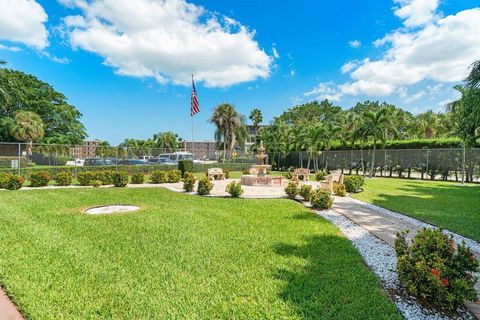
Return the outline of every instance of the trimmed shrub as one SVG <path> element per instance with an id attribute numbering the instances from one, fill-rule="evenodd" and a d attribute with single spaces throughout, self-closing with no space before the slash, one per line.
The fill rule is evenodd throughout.
<path id="1" fill-rule="evenodd" d="M 284 190 L 285 190 L 285 192 L 289 198 L 293 199 L 299 194 L 299 190 L 298 183 L 296 182 L 291 182 L 293 181 L 289 182 L 287 186 Z"/>
<path id="2" fill-rule="evenodd" d="M 182 174 L 180 170 L 171 170 L 167 172 L 166 181 L 166 182 L 171 183 L 176 183 L 181 181 Z"/>
<path id="3" fill-rule="evenodd" d="M 345 185 L 343 184 L 337 183 L 339 182 L 334 182 L 333 185 L 333 190 L 334 194 L 341 197 L 345 197 L 347 193 L 346 190 Z"/>
<path id="4" fill-rule="evenodd" d="M 106 170 L 104 171 L 99 171 L 93 172 L 94 178 L 94 180 L 98 180 L 102 181 L 102 184 L 105 185 L 109 185 L 114 184 L 113 179 L 113 177 L 115 173 L 114 171 Z M 125 172 L 123 171 L 118 171 L 121 172 Z"/>
<path id="5" fill-rule="evenodd" d="M 91 186 L 95 187 L 93 188 L 98 188 L 103 185 L 103 182 L 100 180 L 92 180 L 91 182 Z"/>
<path id="6" fill-rule="evenodd" d="M 194 164 L 192 160 L 181 160 L 179 161 L 178 162 L 178 170 L 182 171 L 181 172 L 181 176 L 184 177 L 187 172 L 193 173 L 195 168 L 194 169 Z"/>
<path id="7" fill-rule="evenodd" d="M 10 173 L 0 173 L 0 187 L 1 189 L 5 189 L 7 188 L 7 184 L 12 175 L 14 174 Z"/>
<path id="8" fill-rule="evenodd" d="M 230 194 L 232 198 L 237 198 L 241 196 L 244 192 L 240 183 L 236 181 L 233 181 L 227 185 L 225 191 L 229 193 Z"/>
<path id="9" fill-rule="evenodd" d="M 151 175 L 151 179 L 152 183 L 157 184 L 163 183 L 167 182 L 167 176 L 166 171 L 153 171 Z"/>
<path id="10" fill-rule="evenodd" d="M 310 200 L 312 193 L 312 186 L 310 185 L 303 185 L 300 187 L 299 194 L 300 196 L 304 198 L 305 201 L 310 201 Z"/>
<path id="11" fill-rule="evenodd" d="M 186 172 L 183 179 L 183 189 L 187 192 L 191 192 L 193 191 L 196 179 L 193 173 L 189 172 Z"/>
<path id="12" fill-rule="evenodd" d="M 124 187 L 128 184 L 129 178 L 128 174 L 125 172 L 115 172 L 114 174 L 113 172 L 112 179 L 113 185 L 116 187 Z"/>
<path id="13" fill-rule="evenodd" d="M 72 181 L 72 174 L 69 172 L 59 172 L 55 177 L 56 184 L 60 186 L 67 186 L 71 185 Z"/>
<path id="14" fill-rule="evenodd" d="M 359 192 L 362 190 L 362 186 L 364 185 L 365 180 L 363 176 L 355 175 L 351 175 L 349 176 L 345 176 L 344 179 L 344 184 L 347 192 L 352 193 Z"/>
<path id="15" fill-rule="evenodd" d="M 225 179 L 229 179 L 230 175 L 230 173 L 229 169 L 225 168 L 224 170 L 223 168 L 223 171 L 225 175 Z"/>
<path id="16" fill-rule="evenodd" d="M 24 184 L 25 180 L 22 176 L 18 175 L 10 175 L 7 180 L 5 185 L 5 189 L 12 190 L 18 190 L 18 189 L 22 188 L 23 184 Z"/>
<path id="17" fill-rule="evenodd" d="M 144 174 L 141 172 L 135 172 L 137 173 L 133 173 L 131 177 L 131 183 L 134 184 L 143 184 L 144 182 Z"/>
<path id="18" fill-rule="evenodd" d="M 397 238 L 395 242 L 395 249 L 398 259 L 397 270 L 399 279 L 405 286 L 408 292 L 438 307 L 453 310 L 463 304 L 465 300 L 475 301 L 477 297 L 475 286 L 477 279 L 473 274 L 478 271 L 479 263 L 468 247 L 463 243 L 457 247 L 452 238 L 435 229 L 425 229 L 416 234 L 410 244 L 407 240 L 408 230 L 397 234 Z"/>
<path id="19" fill-rule="evenodd" d="M 197 194 L 202 195 L 208 195 L 213 187 L 213 183 L 206 177 L 203 178 L 198 181 Z"/>
<path id="20" fill-rule="evenodd" d="M 325 180 L 325 179 L 328 174 L 326 171 L 318 171 L 315 173 L 315 177 L 316 181 L 320 181 Z"/>
<path id="21" fill-rule="evenodd" d="M 81 186 L 87 186 L 91 185 L 94 180 L 97 180 L 95 176 L 95 173 L 91 171 L 83 171 L 85 172 L 80 172 L 77 174 L 77 178 L 78 182 Z"/>
<path id="22" fill-rule="evenodd" d="M 331 208 L 333 203 L 333 199 L 331 195 L 330 191 L 323 189 L 316 189 L 312 194 L 310 201 L 312 205 L 314 208 L 323 210 Z"/>
<path id="23" fill-rule="evenodd" d="M 47 186 L 50 180 L 50 176 L 47 172 L 43 171 L 39 171 L 41 172 L 33 173 L 30 176 L 30 186 L 33 187 L 42 187 Z"/>

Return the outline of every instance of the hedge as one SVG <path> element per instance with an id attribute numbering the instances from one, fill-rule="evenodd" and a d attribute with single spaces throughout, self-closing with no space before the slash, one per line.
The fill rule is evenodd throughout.
<path id="1" fill-rule="evenodd" d="M 439 139 L 421 139 L 403 140 L 399 140 L 387 141 L 384 146 L 382 143 L 377 143 L 377 149 L 422 149 L 426 148 L 431 149 L 462 148 L 463 144 L 462 140 L 459 138 L 441 138 Z M 337 143 L 332 146 L 331 150 L 357 150 L 362 149 L 366 150 L 373 149 L 373 143 L 369 142 L 365 144 L 358 142 L 353 146 L 353 149 L 351 145 L 345 145 Z M 480 148 L 480 145 L 476 146 Z"/>

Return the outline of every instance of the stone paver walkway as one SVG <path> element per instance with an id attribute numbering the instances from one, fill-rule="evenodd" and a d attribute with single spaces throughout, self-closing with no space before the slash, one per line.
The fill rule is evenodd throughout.
<path id="1" fill-rule="evenodd" d="M 23 320 L 23 317 L 2 289 L 1 287 L 0 289 L 0 320 Z"/>
<path id="2" fill-rule="evenodd" d="M 381 211 L 370 205 L 348 197 L 335 197 L 335 200 L 332 209 L 341 214 L 370 232 L 391 246 L 394 246 L 397 231 L 410 230 L 409 237 L 411 237 L 422 228 L 406 221 L 389 216 L 383 215 Z M 474 303 L 466 303 L 466 305 L 471 312 L 480 320 L 480 300 Z M 480 258 L 480 252 L 472 250 L 477 257 Z M 476 288 L 480 294 L 480 282 L 478 282 Z"/>

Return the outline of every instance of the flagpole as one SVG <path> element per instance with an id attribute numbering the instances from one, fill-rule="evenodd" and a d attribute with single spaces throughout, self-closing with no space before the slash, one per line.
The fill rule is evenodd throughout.
<path id="1" fill-rule="evenodd" d="M 195 156 L 194 151 L 194 116 L 191 111 L 192 132 L 192 148 L 191 148 L 193 156 Z M 194 82 L 193 75 L 192 73 L 192 75 L 192 86 Z"/>

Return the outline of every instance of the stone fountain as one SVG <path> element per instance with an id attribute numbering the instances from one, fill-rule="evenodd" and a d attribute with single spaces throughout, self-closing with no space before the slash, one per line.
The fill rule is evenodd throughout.
<path id="1" fill-rule="evenodd" d="M 283 177 L 279 176 L 271 176 L 267 174 L 267 170 L 271 169 L 271 166 L 266 164 L 265 161 L 267 157 L 265 153 L 265 149 L 261 140 L 260 145 L 257 149 L 257 153 L 255 156 L 258 161 L 258 165 L 253 165 L 250 169 L 250 174 L 241 176 L 241 184 L 248 186 L 272 186 L 277 185 L 281 186 Z"/>

